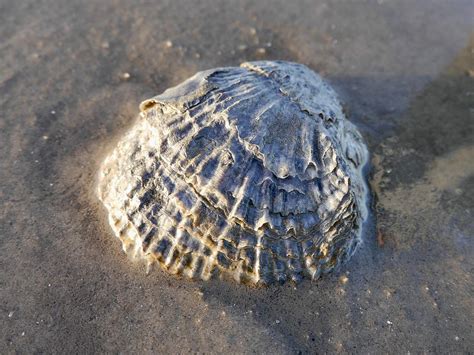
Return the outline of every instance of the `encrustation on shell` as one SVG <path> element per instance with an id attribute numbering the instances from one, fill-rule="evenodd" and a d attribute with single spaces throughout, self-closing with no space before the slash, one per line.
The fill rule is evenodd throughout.
<path id="1" fill-rule="evenodd" d="M 245 62 L 239 67 L 224 67 L 200 72 L 181 84 L 141 103 L 139 119 L 103 163 L 100 171 L 99 196 L 108 210 L 110 224 L 127 253 L 145 259 L 149 265 L 157 263 L 168 272 L 206 280 L 216 274 L 229 275 L 241 282 L 256 285 L 262 285 L 289 280 L 298 281 L 305 277 L 316 279 L 350 257 L 361 240 L 362 225 L 367 216 L 368 191 L 363 171 L 368 159 L 368 152 L 357 129 L 346 119 L 335 92 L 321 77 L 303 65 L 284 61 Z"/>

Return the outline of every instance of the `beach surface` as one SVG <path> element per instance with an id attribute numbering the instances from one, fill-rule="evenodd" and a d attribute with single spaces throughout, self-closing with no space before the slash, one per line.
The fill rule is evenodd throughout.
<path id="1" fill-rule="evenodd" d="M 473 4 L 471 0 L 367 1 L 149 1 L 101 0 L 79 1 L 39 0 L 0 0 L 0 249 L 0 353 L 315 353 L 352 352 L 365 353 L 474 352 L 474 63 Z M 217 279 L 205 283 L 174 277 L 158 269 L 146 275 L 144 263 L 127 259 L 107 222 L 107 213 L 96 195 L 97 174 L 101 161 L 137 119 L 139 103 L 183 81 L 197 71 L 262 59 L 281 59 L 304 63 L 327 79 L 339 94 L 349 118 L 358 127 L 368 143 L 372 162 L 371 185 L 377 200 L 374 217 L 365 234 L 363 244 L 347 265 L 317 281 L 256 289 Z"/>

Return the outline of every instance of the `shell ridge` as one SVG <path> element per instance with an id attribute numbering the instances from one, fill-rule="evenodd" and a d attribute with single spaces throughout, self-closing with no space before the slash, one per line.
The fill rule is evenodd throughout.
<path id="1" fill-rule="evenodd" d="M 324 92 L 329 93 L 323 99 L 330 99 L 330 96 L 337 97 L 333 89 L 329 87 L 325 80 L 311 70 L 309 70 L 300 64 L 283 61 L 276 61 L 269 66 L 267 61 L 256 62 L 247 62 L 242 64 L 241 66 L 262 76 L 272 80 L 276 83 L 279 88 L 279 91 L 297 105 L 302 112 L 314 117 L 318 117 L 323 120 L 334 120 L 334 116 L 341 114 L 342 110 L 339 103 L 335 100 L 331 100 L 333 105 L 330 105 L 325 109 L 319 105 L 319 109 L 312 108 L 304 105 L 301 100 L 301 94 L 299 97 L 294 95 L 287 85 L 277 79 L 273 74 L 279 71 L 278 65 L 282 65 L 294 67 L 302 67 L 306 74 L 310 75 L 314 79 L 318 81 L 320 85 L 324 87 Z M 333 109 L 329 108 L 334 105 Z M 318 93 L 322 92 L 320 89 Z"/>
<path id="2" fill-rule="evenodd" d="M 210 210 L 213 210 L 221 215 L 221 217 L 232 217 L 232 215 L 227 213 L 224 209 L 214 204 L 205 196 L 200 193 L 197 189 L 197 187 L 178 171 L 172 167 L 170 163 L 160 157 L 156 157 L 161 160 L 167 167 L 166 169 L 170 171 L 178 177 L 191 188 L 195 195 L 204 203 L 210 207 Z M 265 237 L 276 239 L 281 238 L 281 235 L 272 229 L 267 229 L 266 232 Z M 239 224 L 243 228 L 248 232 L 255 232 L 255 229 L 252 229 L 252 227 L 247 225 L 244 220 L 238 218 L 234 218 L 242 223 Z M 311 231 L 299 237 L 298 240 L 304 240 L 311 237 Z M 266 210 L 271 213 L 280 215 L 281 217 L 285 217 L 282 212 L 272 212 L 267 208 L 263 208 L 262 211 Z M 291 238 L 295 239 L 295 236 L 287 236 L 287 238 Z M 238 208 L 238 204 L 235 204 L 235 207 Z"/>
<path id="3" fill-rule="evenodd" d="M 265 210 L 270 213 L 279 215 L 281 217 L 286 217 L 289 215 L 295 215 L 292 213 L 285 213 L 281 211 L 272 211 L 267 207 L 263 207 L 262 210 L 263 214 Z M 201 198 L 206 198 L 207 201 L 209 201 L 202 193 L 198 192 L 198 188 L 193 184 L 194 191 L 195 190 Z M 166 164 L 171 167 L 173 164 L 165 158 L 160 156 Z M 307 212 L 313 212 L 317 211 L 317 205 L 313 208 L 308 210 Z M 271 231 L 277 235 L 281 235 L 275 229 L 271 228 Z M 222 210 L 221 213 L 224 215 L 228 215 L 224 209 L 218 208 Z M 246 170 L 244 168 L 241 172 L 241 176 L 245 174 Z M 270 170 L 270 174 L 272 174 L 275 180 L 280 180 L 273 174 Z M 209 202 L 209 204 L 215 208 L 219 207 Z M 203 127 L 207 127 L 215 123 L 210 121 L 209 125 Z M 175 169 L 172 169 L 177 173 L 181 175 L 179 171 Z M 302 195 L 306 195 L 305 191 L 300 191 Z M 199 173 L 199 168 L 194 172 Z M 182 178 L 189 182 L 183 175 Z M 210 155 L 205 158 L 211 158 L 212 156 Z M 307 237 L 304 234 L 301 238 Z M 254 157 L 255 159 L 255 154 Z"/>

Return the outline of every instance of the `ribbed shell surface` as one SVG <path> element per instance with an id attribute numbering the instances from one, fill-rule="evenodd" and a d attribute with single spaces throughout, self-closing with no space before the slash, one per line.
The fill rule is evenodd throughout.
<path id="1" fill-rule="evenodd" d="M 227 274 L 242 282 L 259 285 L 290 279 L 298 281 L 305 276 L 315 279 L 352 255 L 361 237 L 361 226 L 366 216 L 367 189 L 362 170 L 367 161 L 367 151 L 360 135 L 352 124 L 346 120 L 334 91 L 316 74 L 303 65 L 286 62 L 263 61 L 244 63 L 239 67 L 221 68 L 200 72 L 183 83 L 141 104 L 139 120 L 104 161 L 100 171 L 99 196 L 108 209 L 110 224 L 127 252 L 144 258 L 151 264 L 156 262 L 169 272 L 205 280 L 216 274 Z"/>

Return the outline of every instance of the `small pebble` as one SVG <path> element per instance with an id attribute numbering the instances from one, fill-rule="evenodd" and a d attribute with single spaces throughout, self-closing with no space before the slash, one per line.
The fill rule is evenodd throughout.
<path id="1" fill-rule="evenodd" d="M 173 42 L 171 40 L 167 40 L 166 42 L 165 40 L 165 46 L 166 48 L 170 48 L 173 47 Z"/>
<path id="2" fill-rule="evenodd" d="M 101 47 L 105 49 L 108 49 L 109 47 L 109 43 L 106 41 L 105 41 L 101 43 Z"/>
<path id="3" fill-rule="evenodd" d="M 277 319 L 275 322 L 277 324 L 281 323 L 279 322 L 281 321 Z"/>
<path id="4" fill-rule="evenodd" d="M 123 73 L 122 72 L 121 77 L 122 79 L 126 80 L 130 78 L 130 74 L 127 72 Z"/>
<path id="5" fill-rule="evenodd" d="M 12 318 L 12 317 L 14 313 L 13 311 L 9 312 L 8 317 L 8 318 Z"/>
<path id="6" fill-rule="evenodd" d="M 262 55 L 266 54 L 266 52 L 265 48 L 258 48 L 257 50 L 257 54 Z"/>
<path id="7" fill-rule="evenodd" d="M 43 140 L 47 140 L 49 137 L 47 135 L 43 135 L 42 138 Z"/>
<path id="8" fill-rule="evenodd" d="M 390 325 L 394 324 L 392 323 L 394 322 L 392 322 L 388 320 L 387 319 L 387 324 Z"/>
<path id="9" fill-rule="evenodd" d="M 249 31 L 252 36 L 253 34 L 253 36 L 257 34 L 257 32 L 255 28 L 251 27 Z"/>

